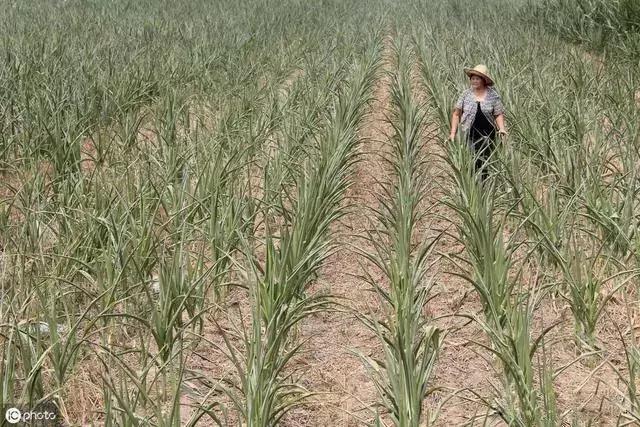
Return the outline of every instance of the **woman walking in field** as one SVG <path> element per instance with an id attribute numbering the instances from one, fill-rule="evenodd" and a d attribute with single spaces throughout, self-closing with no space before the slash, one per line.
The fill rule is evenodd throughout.
<path id="1" fill-rule="evenodd" d="M 483 183 L 488 176 L 486 165 L 491 154 L 495 143 L 496 130 L 502 137 L 507 134 L 504 121 L 504 107 L 500 96 L 494 88 L 494 82 L 489 76 L 486 65 L 478 65 L 472 69 L 465 68 L 464 71 L 470 79 L 470 87 L 461 94 L 455 105 L 451 121 L 450 139 L 454 140 L 459 126 L 469 147 L 473 150 L 476 159 L 475 164 L 475 170 L 481 174 Z"/>

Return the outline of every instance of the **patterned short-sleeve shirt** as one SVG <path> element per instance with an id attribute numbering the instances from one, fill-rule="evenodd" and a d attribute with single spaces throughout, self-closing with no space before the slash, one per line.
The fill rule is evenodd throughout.
<path id="1" fill-rule="evenodd" d="M 462 110 L 462 117 L 460 123 L 461 130 L 468 131 L 473 123 L 477 110 L 477 103 L 474 92 L 471 88 L 467 88 L 460 96 L 455 104 L 455 108 Z M 495 126 L 495 117 L 501 114 L 504 114 L 504 107 L 500 96 L 494 88 L 489 86 L 484 100 L 480 102 L 481 110 L 490 122 Z"/>

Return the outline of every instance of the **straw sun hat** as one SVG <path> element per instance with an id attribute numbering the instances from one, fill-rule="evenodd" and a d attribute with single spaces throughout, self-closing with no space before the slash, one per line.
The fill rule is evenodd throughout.
<path id="1" fill-rule="evenodd" d="M 472 68 L 464 68 L 464 71 L 470 78 L 473 74 L 483 78 L 488 86 L 490 86 L 494 84 L 493 80 L 489 77 L 489 73 L 487 68 L 484 64 L 480 64 Z"/>

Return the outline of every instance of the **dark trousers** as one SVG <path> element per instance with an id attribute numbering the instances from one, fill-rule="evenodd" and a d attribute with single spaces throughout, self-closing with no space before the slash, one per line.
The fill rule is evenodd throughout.
<path id="1" fill-rule="evenodd" d="M 488 165 L 489 159 L 493 151 L 495 142 L 495 133 L 492 133 L 487 136 L 483 136 L 470 132 L 467 137 L 467 143 L 472 150 L 475 158 L 475 172 L 480 175 L 482 183 L 486 181 L 488 177 Z"/>

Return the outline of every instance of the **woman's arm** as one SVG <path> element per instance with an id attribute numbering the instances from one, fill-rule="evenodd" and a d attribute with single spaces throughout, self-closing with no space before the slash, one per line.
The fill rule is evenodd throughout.
<path id="1" fill-rule="evenodd" d="M 493 111 L 498 129 L 498 132 L 502 135 L 506 135 L 507 133 L 505 125 L 504 113 L 505 113 L 504 105 L 500 96 L 495 89 L 491 88 L 495 98 L 495 103 L 493 109 Z"/>
<path id="2" fill-rule="evenodd" d="M 506 135 L 507 133 L 505 125 L 504 114 L 500 114 L 496 116 L 496 123 L 498 128 L 498 132 L 501 134 L 502 134 Z"/>
<path id="3" fill-rule="evenodd" d="M 451 124 L 450 136 L 448 137 L 452 140 L 455 138 L 460 120 L 461 109 L 457 108 L 455 108 L 452 115 Z"/>
<path id="4" fill-rule="evenodd" d="M 462 92 L 455 103 L 453 112 L 451 120 L 451 126 L 449 139 L 452 140 L 455 138 L 463 109 L 465 97 L 466 97 L 470 89 L 466 89 L 466 90 Z"/>

